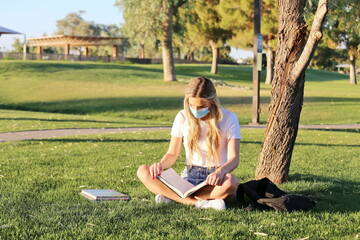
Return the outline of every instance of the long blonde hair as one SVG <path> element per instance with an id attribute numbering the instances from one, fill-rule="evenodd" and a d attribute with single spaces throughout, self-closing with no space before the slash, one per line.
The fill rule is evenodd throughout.
<path id="1" fill-rule="evenodd" d="M 213 166 L 219 166 L 218 149 L 220 145 L 221 139 L 220 131 L 218 126 L 218 122 L 222 119 L 223 115 L 221 109 L 219 100 L 217 97 L 215 86 L 210 79 L 203 77 L 196 77 L 191 80 L 187 87 L 185 91 L 184 106 L 185 112 L 188 120 L 189 128 L 189 132 L 187 141 L 188 147 L 190 152 L 188 161 L 188 165 L 191 165 L 193 152 L 197 152 L 200 156 L 199 146 L 198 145 L 200 137 L 201 132 L 200 121 L 205 121 L 207 125 L 208 129 L 206 137 L 206 142 L 208 149 L 208 154 L 206 162 L 206 166 L 210 167 Z M 194 117 L 189 108 L 189 98 L 192 97 L 203 98 L 207 100 L 210 105 L 209 109 L 210 111 L 207 116 L 205 120 L 201 120 Z M 215 162 L 210 160 L 215 160 Z"/>

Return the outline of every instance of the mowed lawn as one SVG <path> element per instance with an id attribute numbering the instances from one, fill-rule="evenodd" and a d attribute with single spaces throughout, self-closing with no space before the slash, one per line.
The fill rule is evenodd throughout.
<path id="1" fill-rule="evenodd" d="M 306 195 L 317 202 L 316 208 L 308 212 L 283 213 L 272 211 L 246 211 L 238 204 L 229 205 L 226 211 L 202 210 L 176 204 L 158 205 L 154 203 L 154 196 L 136 179 L 136 168 L 142 164 L 150 164 L 160 159 L 167 149 L 170 135 L 168 131 L 95 135 L 17 142 L 0 143 L 0 239 L 358 239 L 360 234 L 360 195 L 359 164 L 360 148 L 358 130 L 306 130 L 300 129 L 294 150 L 290 171 L 290 181 L 278 186 L 289 193 Z M 178 81 L 169 83 L 163 81 L 161 65 L 134 65 L 95 63 L 0 61 L 0 132 L 60 128 L 155 126 L 170 126 L 176 113 L 182 108 L 183 93 L 187 81 L 194 76 L 207 76 L 219 83 L 225 83 L 233 87 L 217 86 L 218 94 L 223 106 L 237 113 L 241 124 L 248 124 L 251 119 L 251 67 L 220 65 L 218 76 L 209 74 L 210 65 L 176 65 Z M 359 123 L 360 102 L 359 87 L 350 85 L 345 75 L 316 70 L 308 70 L 301 124 L 312 124 Z M 233 173 L 243 182 L 253 179 L 264 129 L 242 129 L 241 164 Z M 81 188 L 111 188 L 131 195 L 131 201 L 93 203 L 79 195 Z M 267 108 L 270 98 L 270 87 L 261 83 L 261 122 L 266 123 Z M 179 173 L 183 167 L 184 151 L 174 167 Z"/>
<path id="2" fill-rule="evenodd" d="M 57 128 L 104 127 L 157 126 L 171 125 L 174 117 L 181 108 L 186 82 L 195 76 L 207 76 L 219 83 L 229 85 L 234 87 L 218 86 L 218 93 L 221 103 L 228 109 L 237 113 L 241 124 L 247 124 L 251 121 L 252 87 L 251 67 L 246 66 L 226 65 L 220 66 L 218 75 L 210 75 L 210 65 L 181 64 L 176 66 L 178 81 L 169 83 L 162 80 L 162 65 L 134 65 L 102 63 L 88 63 L 21 61 L 1 61 L 0 66 L 0 128 L 0 132 Z M 308 70 L 305 91 L 305 97 L 301 119 L 301 124 L 312 124 L 359 123 L 360 101 L 360 91 L 359 86 L 349 85 L 346 75 L 317 70 Z M 270 99 L 270 86 L 261 83 L 261 112 L 260 119 L 261 123 L 265 123 L 267 118 L 268 106 Z M 262 82 L 266 73 L 262 72 Z"/>
<path id="3" fill-rule="evenodd" d="M 246 211 L 238 204 L 229 205 L 226 211 L 202 210 L 177 204 L 161 205 L 154 204 L 154 196 L 136 179 L 136 168 L 142 164 L 150 164 L 160 159 L 167 149 L 169 132 L 139 132 L 118 134 L 96 135 L 32 141 L 0 143 L 0 239 L 356 239 L 360 232 L 360 214 L 359 197 L 360 193 L 359 174 L 359 133 L 352 131 L 340 131 L 300 130 L 295 148 L 290 171 L 290 182 L 281 185 L 280 188 L 294 194 L 304 194 L 317 202 L 316 208 L 309 212 L 282 213 L 273 211 Z M 253 178 L 263 130 L 244 129 L 241 145 L 241 165 L 233 172 L 242 183 Z M 81 188 L 110 188 L 129 194 L 132 200 L 124 202 L 111 202 L 93 203 L 79 195 Z M 183 167 L 184 151 L 174 167 L 179 173 Z"/>

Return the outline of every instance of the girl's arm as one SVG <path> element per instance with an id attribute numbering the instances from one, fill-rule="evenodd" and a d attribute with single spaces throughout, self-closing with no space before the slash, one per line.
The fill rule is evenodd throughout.
<path id="1" fill-rule="evenodd" d="M 170 142 L 169 147 L 167 152 L 162 158 L 160 162 L 154 163 L 154 164 L 150 166 L 150 173 L 153 179 L 160 175 L 162 171 L 167 169 L 171 167 L 176 161 L 180 153 L 182 142 L 182 137 L 176 137 L 172 136 Z"/>
<path id="2" fill-rule="evenodd" d="M 238 166 L 239 162 L 239 150 L 240 148 L 239 139 L 229 139 L 228 142 L 227 146 L 228 150 L 228 159 L 226 163 L 215 171 L 214 173 L 210 174 L 207 178 L 207 184 L 212 185 L 220 185 L 222 182 L 226 174 L 231 172 Z"/>

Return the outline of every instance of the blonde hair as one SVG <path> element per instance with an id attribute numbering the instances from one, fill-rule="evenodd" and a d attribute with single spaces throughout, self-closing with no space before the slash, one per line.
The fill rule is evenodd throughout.
<path id="1" fill-rule="evenodd" d="M 189 128 L 189 132 L 187 141 L 188 147 L 190 152 L 188 161 L 188 165 L 191 165 L 193 152 L 197 152 L 200 156 L 199 146 L 198 145 L 200 137 L 201 132 L 200 121 L 204 121 L 206 122 L 208 129 L 206 137 L 206 142 L 208 149 L 208 154 L 206 162 L 206 167 L 219 166 L 218 149 L 220 145 L 221 139 L 220 131 L 218 126 L 218 122 L 222 119 L 223 115 L 221 109 L 220 103 L 217 97 L 216 90 L 214 85 L 210 79 L 203 77 L 196 77 L 191 80 L 187 87 L 185 91 L 184 106 L 185 112 L 188 120 Z M 201 120 L 194 117 L 189 108 L 189 98 L 194 97 L 206 99 L 210 105 L 209 109 L 210 111 L 205 119 L 206 120 Z"/>

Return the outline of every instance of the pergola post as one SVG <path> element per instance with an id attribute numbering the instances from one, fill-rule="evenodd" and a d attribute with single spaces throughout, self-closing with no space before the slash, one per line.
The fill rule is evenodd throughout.
<path id="1" fill-rule="evenodd" d="M 84 50 L 84 56 L 87 57 L 88 57 L 89 52 L 89 48 L 87 47 L 85 47 Z"/>
<path id="2" fill-rule="evenodd" d="M 38 60 L 41 59 L 42 50 L 42 46 L 37 46 L 37 58 Z"/>
<path id="3" fill-rule="evenodd" d="M 65 60 L 69 59 L 68 58 L 68 56 L 70 52 L 70 44 L 66 43 L 64 47 Z"/>
<path id="4" fill-rule="evenodd" d="M 27 58 L 27 46 L 25 42 L 23 45 L 23 60 L 26 60 Z"/>
<path id="5" fill-rule="evenodd" d="M 113 45 L 113 53 L 112 51 L 113 55 L 112 55 L 114 60 L 117 60 L 118 56 L 118 45 Z"/>

